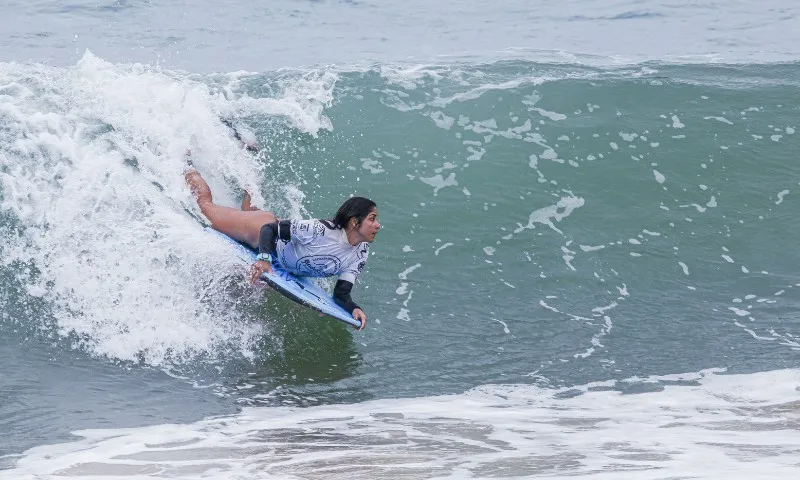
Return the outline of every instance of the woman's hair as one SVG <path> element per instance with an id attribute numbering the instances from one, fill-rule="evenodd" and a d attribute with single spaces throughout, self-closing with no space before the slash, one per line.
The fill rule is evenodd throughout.
<path id="1" fill-rule="evenodd" d="M 336 213 L 333 219 L 329 220 L 323 220 L 329 228 L 344 229 L 351 218 L 355 217 L 359 225 L 373 209 L 376 208 L 376 203 L 364 197 L 351 197 L 342 204 Z"/>

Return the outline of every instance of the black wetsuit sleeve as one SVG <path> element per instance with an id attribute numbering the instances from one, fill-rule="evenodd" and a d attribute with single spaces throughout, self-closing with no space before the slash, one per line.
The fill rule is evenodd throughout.
<path id="1" fill-rule="evenodd" d="M 271 254 L 275 252 L 276 248 L 276 243 L 279 238 L 288 242 L 291 238 L 291 222 L 288 220 L 281 220 L 283 221 L 270 223 L 262 226 L 260 232 L 258 249 L 259 253 L 267 253 Z"/>
<path id="2" fill-rule="evenodd" d="M 352 314 L 355 308 L 360 308 L 352 299 L 350 295 L 353 285 L 351 282 L 343 280 L 338 280 L 334 288 L 333 297 L 335 302 L 350 314 Z"/>

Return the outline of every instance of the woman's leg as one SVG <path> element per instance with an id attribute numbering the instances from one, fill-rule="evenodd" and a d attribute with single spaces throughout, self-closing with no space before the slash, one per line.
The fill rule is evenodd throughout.
<path id="1" fill-rule="evenodd" d="M 185 178 L 196 200 L 201 211 L 211 223 L 211 227 L 220 232 L 248 245 L 253 248 L 258 248 L 260 230 L 263 225 L 277 220 L 272 212 L 257 210 L 243 211 L 214 204 L 211 192 L 207 183 L 195 169 L 189 169 L 185 174 Z"/>

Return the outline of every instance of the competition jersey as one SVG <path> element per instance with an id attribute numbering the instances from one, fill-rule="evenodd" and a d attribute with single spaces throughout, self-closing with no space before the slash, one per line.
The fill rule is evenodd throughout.
<path id="1" fill-rule="evenodd" d="M 311 220 L 291 220 L 291 240 L 287 241 L 278 239 L 276 243 L 276 250 L 277 258 L 283 267 L 292 273 L 301 276 L 324 277 L 338 275 L 340 280 L 344 280 L 355 284 L 356 279 L 361 272 L 368 258 L 369 248 L 369 242 L 362 242 L 355 246 L 349 244 L 344 229 L 330 229 L 321 221 L 313 219 Z"/>

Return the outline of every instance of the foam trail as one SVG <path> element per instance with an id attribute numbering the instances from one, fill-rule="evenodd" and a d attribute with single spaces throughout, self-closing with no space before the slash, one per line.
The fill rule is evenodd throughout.
<path id="1" fill-rule="evenodd" d="M 612 389 L 615 382 L 601 382 L 571 389 L 554 390 L 525 385 L 482 386 L 460 395 L 372 401 L 356 405 L 303 408 L 248 408 L 238 415 L 203 420 L 189 425 L 162 425 L 144 428 L 78 431 L 81 441 L 37 447 L 24 453 L 13 470 L 0 473 L 0 478 L 23 480 L 55 475 L 65 478 L 125 477 L 130 479 L 223 477 L 230 478 L 408 478 L 590 477 L 605 479 L 719 478 L 742 479 L 790 478 L 796 470 L 800 439 L 795 433 L 800 420 L 796 407 L 800 370 L 787 370 L 745 375 L 723 375 L 711 370 L 691 374 L 629 379 L 615 385 L 659 385 L 656 390 L 638 394 L 623 394 Z"/>

